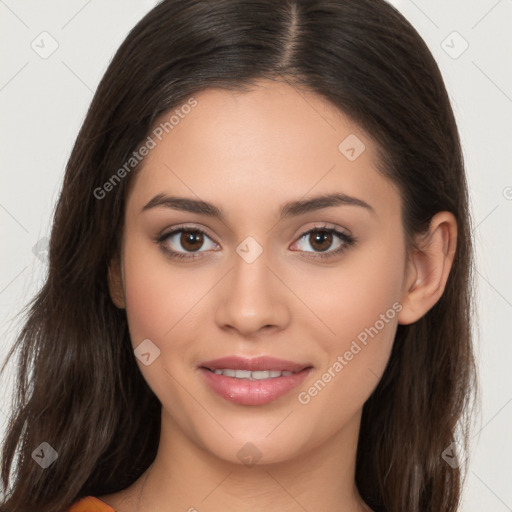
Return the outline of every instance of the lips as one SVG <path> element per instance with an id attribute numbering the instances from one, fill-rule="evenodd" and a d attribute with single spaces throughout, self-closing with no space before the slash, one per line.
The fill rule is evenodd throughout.
<path id="1" fill-rule="evenodd" d="M 236 356 L 231 356 L 201 363 L 199 370 L 205 381 L 214 392 L 229 401 L 242 405 L 262 405 L 276 400 L 287 394 L 304 380 L 312 368 L 311 364 L 303 364 L 265 356 L 254 358 L 244 358 Z"/>

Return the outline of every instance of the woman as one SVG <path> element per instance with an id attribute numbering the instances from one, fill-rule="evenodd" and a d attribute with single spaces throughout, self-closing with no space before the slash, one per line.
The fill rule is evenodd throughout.
<path id="1" fill-rule="evenodd" d="M 455 443 L 465 447 L 474 376 L 470 329 L 472 256 L 466 180 L 456 124 L 439 69 L 419 34 L 395 9 L 381 0 L 189 1 L 165 0 L 136 25 L 118 51 L 99 86 L 70 157 L 52 228 L 47 281 L 31 306 L 20 338 L 19 400 L 4 443 L 2 477 L 7 495 L 0 512 L 34 510 L 43 512 L 186 510 L 456 511 L 463 474 Z M 10 484 L 9 476 L 17 449 L 21 455 Z"/>

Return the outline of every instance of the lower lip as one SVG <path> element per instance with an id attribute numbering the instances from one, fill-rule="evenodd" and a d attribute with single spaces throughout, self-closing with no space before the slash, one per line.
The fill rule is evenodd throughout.
<path id="1" fill-rule="evenodd" d="M 212 390 L 226 400 L 242 405 L 261 405 L 269 403 L 278 399 L 288 393 L 302 382 L 310 372 L 311 368 L 307 368 L 292 375 L 259 380 L 241 379 L 219 375 L 205 368 L 198 368 Z"/>

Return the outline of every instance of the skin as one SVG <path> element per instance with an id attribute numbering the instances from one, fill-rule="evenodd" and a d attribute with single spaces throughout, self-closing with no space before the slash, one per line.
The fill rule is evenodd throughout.
<path id="1" fill-rule="evenodd" d="M 132 487 L 100 498 L 120 512 L 145 511 L 243 511 L 367 511 L 354 483 L 355 460 L 362 408 L 379 381 L 389 357 L 398 323 L 410 324 L 425 314 L 442 295 L 455 252 L 456 222 L 452 214 L 442 211 L 432 218 L 430 233 L 417 239 L 420 250 L 406 250 L 399 190 L 376 170 L 376 146 L 369 136 L 329 103 L 312 93 L 281 83 L 263 81 L 250 92 L 236 93 L 213 88 L 194 96 L 199 104 L 151 150 L 131 187 L 127 200 L 121 258 L 111 261 L 109 286 L 115 306 L 126 309 L 133 348 L 149 338 L 161 352 L 148 367 L 136 359 L 144 378 L 162 403 L 162 431 L 156 460 Z M 207 386 L 197 370 L 201 362 L 233 354 L 249 357 L 268 355 L 314 366 L 304 383 L 276 401 L 260 406 L 236 405 L 218 396 Z M 355 356 L 307 404 L 299 403 L 298 393 L 309 389 L 348 350 L 361 332 L 374 325 L 395 303 L 401 308 Z M 373 210 L 355 205 L 338 205 L 279 220 L 278 212 L 283 203 L 338 191 L 366 202 Z M 225 212 L 225 220 L 165 207 L 142 209 L 157 193 L 210 201 Z M 158 244 L 156 237 L 183 223 L 190 229 L 199 227 L 208 233 L 194 260 L 173 260 L 162 250 L 163 246 L 188 254 L 178 235 Z M 355 236 L 356 243 L 330 258 L 313 259 L 321 250 L 307 231 L 324 225 Z M 351 133 L 365 143 L 365 150 L 352 162 L 337 147 Z M 262 247 L 262 253 L 249 265 L 235 249 L 249 235 Z M 256 447 L 260 456 L 255 466 L 246 466 L 236 454 L 248 442 Z M 324 244 L 330 252 L 341 242 L 335 235 Z"/>

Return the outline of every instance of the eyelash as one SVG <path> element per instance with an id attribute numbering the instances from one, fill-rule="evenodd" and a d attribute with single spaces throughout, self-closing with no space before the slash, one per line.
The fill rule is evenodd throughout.
<path id="1" fill-rule="evenodd" d="M 333 234 L 339 238 L 342 243 L 335 251 L 316 252 L 314 256 L 303 256 L 304 258 L 315 259 L 322 259 L 331 258 L 339 255 L 347 249 L 355 244 L 357 240 L 352 236 L 345 233 L 341 232 L 334 228 L 326 226 L 316 226 L 301 234 L 298 240 L 300 240 L 311 233 L 315 232 L 328 233 Z M 193 260 L 199 258 L 200 252 L 189 253 L 174 251 L 165 246 L 164 242 L 172 236 L 181 232 L 200 233 L 211 239 L 211 237 L 202 229 L 195 227 L 187 227 L 181 226 L 159 236 L 156 241 L 169 257 L 176 260 L 185 260 L 183 259 Z M 304 252 L 310 253 L 309 250 Z"/>

